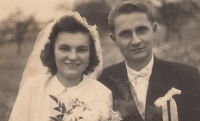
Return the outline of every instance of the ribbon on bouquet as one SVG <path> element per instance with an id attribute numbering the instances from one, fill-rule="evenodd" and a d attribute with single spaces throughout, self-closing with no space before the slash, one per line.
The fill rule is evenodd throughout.
<path id="1" fill-rule="evenodd" d="M 157 107 L 162 107 L 162 115 L 163 121 L 169 121 L 168 112 L 167 103 L 167 101 L 170 101 L 170 111 L 171 113 L 169 114 L 171 117 L 171 121 L 178 121 L 178 117 L 177 106 L 175 101 L 172 97 L 177 94 L 179 94 L 177 95 L 181 94 L 181 91 L 172 87 L 165 95 L 164 97 L 161 97 L 157 99 L 154 103 Z"/>

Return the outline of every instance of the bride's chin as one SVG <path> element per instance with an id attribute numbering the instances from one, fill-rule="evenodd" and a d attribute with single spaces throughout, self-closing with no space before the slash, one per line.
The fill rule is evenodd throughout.
<path id="1" fill-rule="evenodd" d="M 72 79 L 76 79 L 74 78 L 78 79 L 76 78 L 81 78 L 82 76 L 83 75 L 76 72 L 69 72 L 66 74 L 64 74 L 65 78 Z"/>

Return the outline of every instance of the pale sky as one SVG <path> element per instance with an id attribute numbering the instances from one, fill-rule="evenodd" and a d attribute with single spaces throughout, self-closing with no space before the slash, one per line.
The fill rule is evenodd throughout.
<path id="1" fill-rule="evenodd" d="M 67 7 L 68 11 L 69 10 L 73 8 L 74 2 L 74 1 L 79 2 L 85 2 L 90 0 L 0 0 L 0 21 L 5 18 L 9 16 L 10 14 L 15 12 L 18 9 L 22 10 L 23 14 L 24 14 L 27 16 L 32 15 L 30 14 L 35 14 L 36 19 L 40 21 L 47 21 L 53 18 L 53 17 L 60 11 L 56 10 L 56 6 L 58 6 L 58 4 L 62 4 L 65 5 L 65 11 Z M 151 0 L 155 5 L 159 6 L 161 5 L 160 2 L 162 0 Z M 182 0 L 166 0 L 169 2 L 177 2 Z M 200 4 L 199 0 L 192 0 L 195 1 L 200 5 Z M 109 0 L 107 1 L 111 1 L 113 0 Z M 97 1 L 99 0 L 95 0 Z"/>
<path id="2" fill-rule="evenodd" d="M 0 20 L 1 20 L 7 17 L 12 13 L 13 13 L 18 9 L 22 10 L 23 14 L 25 14 L 27 16 L 31 14 L 35 14 L 37 20 L 46 21 L 52 18 L 58 11 L 56 10 L 56 6 L 59 4 L 65 4 L 67 8 L 71 8 L 74 2 L 74 0 L 0 0 Z"/>

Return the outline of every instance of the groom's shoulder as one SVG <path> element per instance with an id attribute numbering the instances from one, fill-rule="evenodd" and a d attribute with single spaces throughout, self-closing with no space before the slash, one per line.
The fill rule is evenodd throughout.
<path id="1" fill-rule="evenodd" d="M 121 62 L 120 62 L 107 67 L 103 69 L 103 70 L 99 78 L 97 78 L 99 79 L 97 80 L 101 82 L 106 80 L 106 81 L 110 80 L 110 77 L 112 77 L 116 76 L 116 74 L 120 73 L 125 63 L 123 62 L 125 61 Z"/>
<path id="2" fill-rule="evenodd" d="M 102 73 L 101 74 L 98 79 L 98 81 L 105 85 L 106 86 L 110 89 L 113 90 L 110 88 L 114 88 L 113 85 L 114 81 L 112 81 L 113 77 L 114 77 L 119 73 L 121 72 L 122 68 L 124 65 L 125 64 L 124 61 L 123 62 L 117 63 L 107 67 L 103 69 Z"/>
<path id="3" fill-rule="evenodd" d="M 124 64 L 124 61 L 117 63 L 109 66 L 103 69 L 102 75 L 103 74 L 109 74 L 113 73 L 118 70 L 121 69 Z"/>
<path id="4" fill-rule="evenodd" d="M 185 64 L 177 62 L 168 61 L 156 58 L 155 61 L 157 64 L 158 62 L 160 67 L 162 67 L 166 72 L 167 70 L 173 73 L 175 71 L 179 73 L 188 73 L 186 74 L 196 72 L 198 73 L 199 72 L 198 69 L 192 66 Z"/>

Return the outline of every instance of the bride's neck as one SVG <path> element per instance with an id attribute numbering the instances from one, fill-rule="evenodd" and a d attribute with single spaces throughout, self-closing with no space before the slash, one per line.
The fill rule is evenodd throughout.
<path id="1" fill-rule="evenodd" d="M 76 86 L 81 82 L 82 78 L 82 77 L 69 78 L 71 77 L 66 78 L 65 76 L 64 76 L 58 73 L 56 75 L 59 81 L 67 88 L 71 87 Z"/>

